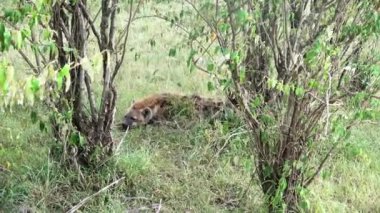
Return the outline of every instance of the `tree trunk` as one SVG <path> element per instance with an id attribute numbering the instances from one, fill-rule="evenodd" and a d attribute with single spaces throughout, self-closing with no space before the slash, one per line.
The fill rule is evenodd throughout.
<path id="1" fill-rule="evenodd" d="M 53 38 L 57 46 L 58 50 L 57 56 L 51 55 L 52 59 L 58 58 L 58 69 L 71 62 L 70 70 L 71 84 L 66 93 L 64 88 L 60 97 L 55 103 L 58 112 L 63 113 L 72 110 L 72 115 L 71 122 L 74 128 L 70 134 L 75 134 L 76 130 L 85 140 L 87 144 L 74 144 L 74 157 L 79 161 L 88 165 L 95 165 L 106 156 L 112 154 L 114 141 L 111 132 L 111 126 L 113 122 L 117 94 L 112 81 L 110 80 L 111 76 L 110 52 L 112 48 L 113 32 L 108 35 L 106 33 L 110 23 L 113 23 L 115 7 L 117 1 L 113 1 L 111 7 L 108 0 L 102 0 L 102 35 L 108 41 L 103 43 L 98 43 L 103 55 L 103 92 L 100 105 L 97 110 L 95 105 L 95 101 L 92 93 L 91 84 L 88 73 L 81 65 L 81 59 L 87 57 L 86 53 L 89 25 L 93 26 L 94 23 L 90 23 L 90 18 L 87 9 L 87 5 L 85 0 L 80 0 L 70 3 L 65 3 L 56 2 L 52 8 L 52 17 L 50 22 L 50 26 L 55 32 Z M 62 140 L 61 135 L 60 121 L 53 121 L 55 133 L 54 134 L 58 140 Z M 65 51 L 66 45 L 74 51 Z M 87 104 L 89 105 L 90 113 L 85 110 Z M 65 154 L 70 152 L 64 150 Z M 88 103 L 86 102 L 87 97 Z"/>
<path id="2" fill-rule="evenodd" d="M 300 180 L 300 171 L 294 169 L 289 176 L 281 177 L 281 179 L 285 180 L 286 184 L 285 190 L 282 188 L 281 181 L 274 172 L 264 180 L 265 182 L 261 181 L 261 186 L 264 193 L 267 197 L 267 204 L 269 212 L 298 212 L 299 194 L 296 187 L 301 185 Z"/>
<path id="3" fill-rule="evenodd" d="M 299 196 L 297 190 L 297 186 L 301 185 L 300 182 L 301 179 L 299 171 L 294 169 L 291 174 L 291 175 L 286 178 L 287 180 L 287 187 L 284 193 L 283 198 L 284 202 L 286 205 L 286 212 L 297 212 L 298 208 Z"/>

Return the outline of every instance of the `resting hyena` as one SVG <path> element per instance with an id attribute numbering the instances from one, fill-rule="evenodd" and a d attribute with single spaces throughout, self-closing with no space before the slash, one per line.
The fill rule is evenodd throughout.
<path id="1" fill-rule="evenodd" d="M 201 97 L 197 95 L 182 95 L 166 93 L 156 94 L 136 102 L 132 106 L 124 117 L 121 126 L 123 130 L 145 124 L 150 124 L 164 121 L 173 120 L 173 117 L 179 114 L 188 116 L 207 117 L 212 117 L 224 110 L 226 105 L 224 101 L 208 98 Z"/>

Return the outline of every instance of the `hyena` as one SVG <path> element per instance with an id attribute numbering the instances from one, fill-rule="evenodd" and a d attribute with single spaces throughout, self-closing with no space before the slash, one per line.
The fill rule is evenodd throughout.
<path id="1" fill-rule="evenodd" d="M 182 115 L 192 118 L 196 117 L 203 118 L 214 118 L 223 111 L 227 104 L 224 101 L 216 99 L 206 98 L 196 95 L 182 95 L 166 93 L 156 94 L 141 100 L 134 103 L 124 117 L 120 127 L 125 130 L 131 128 L 142 125 L 158 123 L 162 121 L 168 121 L 173 120 L 175 116 Z"/>

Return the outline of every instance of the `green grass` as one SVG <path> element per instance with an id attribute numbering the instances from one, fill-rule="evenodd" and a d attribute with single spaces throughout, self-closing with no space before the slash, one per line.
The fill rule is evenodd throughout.
<path id="1" fill-rule="evenodd" d="M 121 212 L 126 209 L 149 208 L 160 203 L 165 212 L 182 212 L 189 210 L 195 212 L 262 211 L 262 194 L 256 182 L 250 182 L 250 173 L 252 166 L 249 155 L 248 142 L 243 130 L 237 129 L 233 132 L 227 132 L 219 125 L 214 126 L 204 123 L 199 123 L 188 129 L 176 129 L 165 127 L 151 127 L 136 129 L 128 134 L 118 155 L 110 162 L 99 168 L 97 172 L 82 170 L 86 180 L 81 182 L 76 171 L 68 171 L 60 166 L 59 162 L 49 157 L 49 147 L 54 143 L 48 135 L 40 134 L 38 128 L 30 123 L 28 111 L 18 111 L 12 114 L 6 113 L 1 115 L 7 127 L 1 126 L 0 133 L 5 136 L 1 139 L 0 164 L 8 170 L 2 173 L 0 182 L 1 194 L 0 205 L 4 212 L 11 212 L 24 206 L 42 212 L 46 212 L 67 210 L 71 206 L 122 176 L 126 177 L 124 182 L 92 199 L 81 210 L 85 212 Z M 379 173 L 380 169 L 380 161 L 378 157 L 380 150 L 378 139 L 380 135 L 375 126 L 368 124 L 357 128 L 350 139 L 328 163 L 311 187 L 307 198 L 314 212 L 376 212 L 380 210 L 378 202 L 380 185 Z M 115 132 L 115 138 L 120 138 L 122 133 Z M 235 134 L 225 147 L 226 139 Z"/>
<path id="2" fill-rule="evenodd" d="M 355 129 L 351 138 L 345 142 L 345 145 L 323 170 L 321 174 L 326 174 L 324 179 L 323 175 L 314 182 L 312 189 L 312 194 L 311 199 L 316 209 L 322 209 L 326 212 L 380 212 L 380 206 L 379 202 L 380 198 L 380 161 L 379 157 L 380 149 L 378 125 L 374 124 L 366 124 Z"/>
<path id="3" fill-rule="evenodd" d="M 21 208 L 30 208 L 38 212 L 62 212 L 121 177 L 125 177 L 123 182 L 93 198 L 80 209 L 83 212 L 124 212 L 128 209 L 150 208 L 161 203 L 163 212 L 263 212 L 263 203 L 262 194 L 256 181 L 251 181 L 250 174 L 253 170 L 252 160 L 250 156 L 248 140 L 243 130 L 239 126 L 227 132 L 220 123 L 212 127 L 206 122 L 199 122 L 189 128 L 149 127 L 130 131 L 121 147 L 120 153 L 104 165 L 98 168 L 97 172 L 82 170 L 85 179 L 81 180 L 77 171 L 67 170 L 60 164 L 59 159 L 51 158 L 50 150 L 55 144 L 51 135 L 40 132 L 38 126 L 30 123 L 30 109 L 15 108 L 13 113 L 0 113 L 0 166 L 7 170 L 0 172 L 0 212 L 14 212 Z M 180 43 L 182 38 L 162 21 L 153 19 L 141 19 L 133 25 L 132 32 L 128 46 L 129 51 L 117 82 L 118 95 L 116 121 L 120 120 L 122 116 L 128 109 L 132 100 L 141 98 L 152 93 L 169 92 L 188 94 L 194 93 L 214 97 L 221 94 L 216 91 L 207 91 L 207 84 L 209 77 L 201 72 L 190 72 L 186 66 L 188 48 L 178 48 L 176 57 L 169 57 L 169 49 Z M 380 133 L 376 124 L 356 126 L 351 137 L 333 158 L 329 160 L 321 174 L 311 186 L 307 198 L 313 212 L 380 212 L 380 186 Z M 115 130 L 114 135 L 118 142 L 123 134 Z M 156 40 L 156 44 L 153 48 L 149 43 L 150 38 Z M 150 8 L 146 6 L 141 12 L 148 13 Z M 23 63 L 18 63 L 17 68 L 22 70 Z M 9 57 L 16 60 L 15 54 L 11 53 Z M 101 92 L 99 88 L 95 88 L 98 96 Z"/>

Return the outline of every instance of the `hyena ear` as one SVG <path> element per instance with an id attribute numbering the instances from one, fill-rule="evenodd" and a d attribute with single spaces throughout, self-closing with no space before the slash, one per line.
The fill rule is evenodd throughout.
<path id="1" fill-rule="evenodd" d="M 152 110 L 148 107 L 147 107 L 143 109 L 142 114 L 145 120 L 148 121 L 152 119 L 153 115 L 153 114 Z"/>

